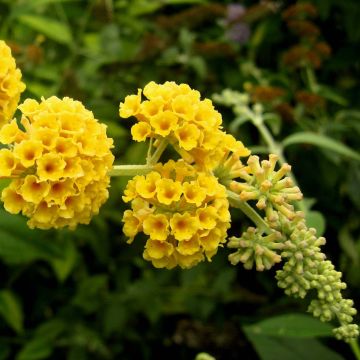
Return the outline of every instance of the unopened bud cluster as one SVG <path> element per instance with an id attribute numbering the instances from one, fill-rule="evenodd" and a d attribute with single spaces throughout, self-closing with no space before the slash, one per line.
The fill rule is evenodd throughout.
<path id="1" fill-rule="evenodd" d="M 263 236 L 256 228 L 250 227 L 244 232 L 240 238 L 233 237 L 229 239 L 228 246 L 230 248 L 237 248 L 236 252 L 229 255 L 229 260 L 232 265 L 236 265 L 241 261 L 246 269 L 252 269 L 255 264 L 257 272 L 270 269 L 275 263 L 279 263 L 281 261 L 281 257 L 278 253 L 279 250 L 283 249 L 284 245 L 279 241 L 282 237 L 281 233 L 275 231 L 268 235 Z"/>
<path id="2" fill-rule="evenodd" d="M 346 288 L 346 284 L 341 281 L 341 272 L 336 271 L 333 265 L 321 251 L 320 247 L 325 244 L 325 238 L 316 236 L 316 230 L 312 228 L 307 228 L 304 220 L 290 221 L 280 214 L 277 229 L 283 229 L 283 233 L 286 239 L 283 244 L 284 248 L 281 253 L 281 257 L 285 262 L 282 269 L 277 271 L 276 278 L 277 278 L 279 287 L 284 288 L 286 294 L 296 297 L 304 298 L 311 289 L 317 290 L 317 299 L 313 299 L 310 304 L 308 309 L 315 317 L 319 317 L 321 321 L 330 321 L 337 318 L 341 326 L 333 331 L 336 337 L 348 341 L 359 335 L 358 326 L 351 323 L 356 312 L 353 301 L 342 297 L 341 291 Z"/>
<path id="3" fill-rule="evenodd" d="M 292 201 L 302 199 L 302 194 L 299 188 L 293 184 L 292 178 L 284 175 L 289 173 L 291 169 L 290 165 L 286 164 L 282 165 L 279 170 L 275 171 L 275 167 L 279 156 L 270 153 L 269 160 L 264 160 L 260 162 L 258 156 L 250 156 L 247 162 L 247 166 L 242 169 L 239 173 L 239 177 L 246 182 L 232 181 L 231 188 L 234 192 L 238 193 L 242 201 L 256 200 L 256 208 L 266 211 L 268 218 L 275 219 L 278 211 L 291 220 L 295 217 L 294 207 L 290 204 Z"/>

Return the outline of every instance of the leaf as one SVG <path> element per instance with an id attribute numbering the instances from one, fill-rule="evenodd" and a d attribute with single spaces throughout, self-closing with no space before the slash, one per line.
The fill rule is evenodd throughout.
<path id="1" fill-rule="evenodd" d="M 316 229 L 317 233 L 318 236 L 322 236 L 325 230 L 326 226 L 326 222 L 324 217 L 320 212 L 311 210 L 313 211 L 310 211 L 306 212 L 306 221 L 308 228 L 312 227 Z"/>
<path id="2" fill-rule="evenodd" d="M 356 265 L 358 265 L 359 261 L 359 253 L 356 247 L 356 244 L 349 230 L 349 226 L 345 226 L 340 230 L 339 235 L 339 244 L 342 250 L 351 261 Z"/>
<path id="3" fill-rule="evenodd" d="M 332 360 L 344 360 L 343 357 L 331 350 L 315 339 L 287 338 L 254 334 L 247 327 L 243 327 L 246 334 L 259 356 L 261 360 L 317 360 L 321 359 Z"/>
<path id="4" fill-rule="evenodd" d="M 0 360 L 6 360 L 10 358 L 11 349 L 9 345 L 0 343 Z"/>
<path id="5" fill-rule="evenodd" d="M 63 254 L 63 258 L 55 259 L 51 260 L 51 264 L 55 273 L 57 277 L 60 282 L 64 282 L 69 275 L 73 269 L 76 263 L 78 253 L 74 244 L 74 239 L 70 239 L 66 239 L 62 245 Z"/>
<path id="6" fill-rule="evenodd" d="M 342 106 L 348 106 L 348 100 L 335 91 L 331 88 L 327 86 L 323 85 L 317 85 L 317 94 L 320 95 L 328 100 L 332 101 L 333 102 Z"/>
<path id="7" fill-rule="evenodd" d="M 21 2 L 17 3 L 13 2 L 10 17 L 12 18 L 16 17 L 22 14 L 29 14 L 35 11 L 34 10 L 34 9 L 38 9 L 43 6 L 44 7 L 48 5 L 49 4 L 54 3 L 69 2 L 73 0 L 33 0 L 31 1 Z"/>
<path id="8" fill-rule="evenodd" d="M 326 149 L 331 150 L 341 155 L 360 161 L 360 154 L 340 142 L 329 137 L 328 136 L 310 132 L 297 132 L 285 138 L 282 143 L 284 147 L 295 144 L 301 143 L 305 143 L 310 144 Z"/>
<path id="9" fill-rule="evenodd" d="M 2 290 L 0 293 L 0 313 L 1 315 L 9 326 L 18 333 L 21 333 L 23 330 L 23 313 L 22 308 L 19 302 L 15 296 L 11 291 L 7 290 Z"/>
<path id="10" fill-rule="evenodd" d="M 43 237 L 48 234 L 34 230 L 30 230 L 27 226 L 24 218 L 10 214 L 0 209 L 0 257 L 7 263 L 13 264 L 18 263 L 24 263 L 39 259 L 49 260 L 62 257 L 62 250 L 58 245 L 49 239 Z"/>
<path id="11" fill-rule="evenodd" d="M 22 15 L 17 18 L 23 24 L 28 26 L 34 30 L 39 32 L 51 39 L 65 45 L 72 45 L 72 37 L 70 29 L 67 25 L 51 18 L 35 15 Z"/>
<path id="12" fill-rule="evenodd" d="M 275 135 L 278 135 L 280 132 L 282 123 L 281 118 L 278 114 L 272 113 L 268 113 L 263 116 L 263 118 L 265 121 L 270 127 L 272 131 Z"/>
<path id="13" fill-rule="evenodd" d="M 328 324 L 320 321 L 310 316 L 301 314 L 287 314 L 266 319 L 254 325 L 247 326 L 248 331 L 250 331 L 255 334 L 274 336 L 281 336 L 301 338 L 309 338 L 317 336 L 332 336 L 332 327 Z"/>
<path id="14" fill-rule="evenodd" d="M 35 360 L 48 359 L 51 354 L 53 350 L 53 346 L 47 341 L 40 338 L 36 338 L 34 339 L 29 341 L 20 351 L 16 356 L 16 360 Z"/>

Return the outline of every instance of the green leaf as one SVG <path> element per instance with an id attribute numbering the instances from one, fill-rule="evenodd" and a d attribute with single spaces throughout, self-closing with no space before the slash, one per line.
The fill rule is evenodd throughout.
<path id="1" fill-rule="evenodd" d="M 62 44 L 71 45 L 72 43 L 72 37 L 70 29 L 67 25 L 51 18 L 35 15 L 22 15 L 17 18 L 23 24 L 28 26 L 34 30 L 39 32 L 51 39 L 58 42 Z"/>
<path id="2" fill-rule="evenodd" d="M 318 94 L 327 99 L 333 102 L 342 106 L 348 106 L 348 100 L 335 91 L 331 88 L 327 86 L 323 85 L 317 85 L 317 94 Z"/>
<path id="3" fill-rule="evenodd" d="M 326 149 L 331 150 L 341 155 L 360 161 L 360 154 L 340 142 L 329 137 L 328 136 L 310 132 L 298 132 L 285 138 L 282 143 L 284 147 L 295 144 L 303 143 L 310 144 Z"/>
<path id="4" fill-rule="evenodd" d="M 27 227 L 25 219 L 20 216 L 13 215 L 8 213 L 3 210 L 0 210 L 0 256 L 5 262 L 10 264 L 25 263 L 38 259 L 49 260 L 62 257 L 62 248 L 52 240 L 45 237 L 48 233 L 32 230 Z"/>
<path id="5" fill-rule="evenodd" d="M 325 218 L 324 217 L 320 212 L 316 211 L 308 211 L 306 214 L 306 221 L 308 228 L 312 227 L 316 229 L 317 230 L 317 234 L 318 236 L 322 236 L 325 230 L 326 224 Z"/>
<path id="6" fill-rule="evenodd" d="M 270 127 L 272 131 L 275 135 L 278 135 L 280 132 L 282 123 L 281 118 L 278 114 L 272 113 L 266 113 L 268 114 L 264 114 L 263 118 L 265 121 Z"/>
<path id="7" fill-rule="evenodd" d="M 342 250 L 346 255 L 354 264 L 358 265 L 359 261 L 359 253 L 356 247 L 356 244 L 354 239 L 352 236 L 348 226 L 345 226 L 340 230 L 339 235 L 339 243 Z"/>
<path id="8" fill-rule="evenodd" d="M 255 334 L 247 327 L 243 327 L 244 331 L 258 354 L 261 360 L 317 360 L 321 359 L 332 360 L 344 360 L 343 357 L 326 347 L 320 342 L 314 339 L 289 338 L 283 337 L 285 338 Z"/>
<path id="9" fill-rule="evenodd" d="M 255 334 L 274 336 L 281 336 L 301 338 L 309 338 L 317 336 L 332 336 L 332 328 L 328 323 L 324 323 L 310 316 L 301 314 L 286 314 L 266 319 L 254 325 L 247 326 L 247 330 Z"/>
<path id="10" fill-rule="evenodd" d="M 31 1 L 25 1 L 27 2 L 22 1 L 17 3 L 18 2 L 12 2 L 11 12 L 10 17 L 13 18 L 23 14 L 28 14 L 32 13 L 36 9 L 43 7 L 43 8 L 52 3 L 53 3 L 69 2 L 73 0 L 33 0 Z"/>
<path id="11" fill-rule="evenodd" d="M 16 360 L 35 360 L 48 359 L 51 354 L 53 350 L 53 346 L 47 341 L 40 338 L 35 338 L 27 343 L 16 356 Z"/>
<path id="12" fill-rule="evenodd" d="M 60 282 L 64 282 L 69 275 L 73 269 L 76 263 L 78 253 L 74 244 L 74 239 L 70 239 L 66 239 L 62 245 L 63 254 L 63 258 L 55 259 L 51 260 L 51 264 L 55 273 L 57 277 Z"/>
<path id="13" fill-rule="evenodd" d="M 23 330 L 23 313 L 22 308 L 19 302 L 15 296 L 11 291 L 7 290 L 2 290 L 0 293 L 0 314 L 4 319 L 7 324 L 14 330 L 18 333 L 21 333 Z"/>

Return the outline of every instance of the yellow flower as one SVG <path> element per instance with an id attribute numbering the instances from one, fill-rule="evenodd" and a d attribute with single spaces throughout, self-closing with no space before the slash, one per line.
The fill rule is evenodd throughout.
<path id="1" fill-rule="evenodd" d="M 125 235 L 125 236 L 129 237 L 129 239 L 128 243 L 131 243 L 139 231 L 141 227 L 141 225 L 139 220 L 135 215 L 134 217 L 134 212 L 130 210 L 126 210 L 123 215 L 123 220 L 124 224 L 123 231 Z"/>
<path id="2" fill-rule="evenodd" d="M 179 201 L 182 193 L 182 187 L 180 182 L 172 180 L 173 179 L 160 179 L 156 181 L 156 184 L 157 198 L 160 203 L 167 205 L 169 205 L 174 202 Z"/>
<path id="3" fill-rule="evenodd" d="M 183 255 L 179 253 L 176 253 L 176 259 L 178 264 L 181 268 L 186 269 L 190 268 L 196 265 L 200 262 L 204 260 L 204 257 L 203 252 L 199 251 L 191 255 Z"/>
<path id="4" fill-rule="evenodd" d="M 22 196 L 25 201 L 30 202 L 36 204 L 40 203 L 48 194 L 50 189 L 50 185 L 45 181 L 39 181 L 35 175 L 27 175 L 24 179 L 23 183 L 20 189 Z"/>
<path id="5" fill-rule="evenodd" d="M 16 68 L 15 58 L 12 57 L 10 48 L 6 44 L 4 41 L 0 40 L 0 128 L 5 124 L 10 121 L 15 111 L 18 104 L 20 98 L 20 94 L 25 90 L 25 84 L 21 82 L 22 75 L 20 70 Z"/>
<path id="6" fill-rule="evenodd" d="M 2 192 L 1 197 L 1 201 L 3 201 L 5 210 L 13 214 L 18 214 L 23 208 L 26 203 L 22 196 L 10 185 L 9 187 L 5 188 Z"/>
<path id="7" fill-rule="evenodd" d="M 167 218 L 164 214 L 151 214 L 144 220 L 143 225 L 143 230 L 145 234 L 149 235 L 152 240 L 157 240 L 161 241 L 166 240 L 169 234 L 169 224 Z"/>
<path id="8" fill-rule="evenodd" d="M 142 197 L 146 199 L 149 199 L 154 197 L 156 193 L 156 181 L 160 179 L 161 175 L 155 172 L 151 172 L 145 176 L 141 176 L 137 178 L 136 185 L 136 192 Z"/>
<path id="9" fill-rule="evenodd" d="M 179 95 L 174 98 L 171 105 L 172 105 L 172 110 L 177 116 L 189 121 L 193 120 L 195 116 L 195 107 L 193 106 L 194 100 L 196 100 L 197 99 L 192 96 L 184 95 Z"/>
<path id="10" fill-rule="evenodd" d="M 56 180 L 60 179 L 63 175 L 63 171 L 66 165 L 66 164 L 62 156 L 56 153 L 46 153 L 42 158 L 38 159 L 37 164 L 37 172 L 39 179 L 43 181 L 48 180 Z"/>
<path id="11" fill-rule="evenodd" d="M 217 222 L 217 212 L 214 206 L 209 206 L 204 208 L 198 209 L 196 213 L 200 224 L 201 229 L 212 229 L 216 226 Z"/>
<path id="12" fill-rule="evenodd" d="M 210 261 L 220 245 L 225 241 L 230 220 L 228 211 L 229 205 L 224 186 L 220 185 L 215 177 L 209 174 L 199 173 L 197 168 L 188 164 L 182 160 L 175 161 L 171 160 L 164 164 L 159 163 L 154 166 L 154 170 L 145 176 L 137 176 L 130 180 L 124 192 L 124 201 L 131 201 L 132 212 L 123 217 L 125 231 L 131 243 L 136 234 L 141 231 L 150 237 L 143 254 L 144 259 L 151 262 L 157 268 L 165 268 L 169 269 L 178 266 L 188 269 L 206 258 Z M 215 228 L 218 232 L 212 232 Z M 132 232 L 133 227 L 137 230 Z"/>
<path id="13" fill-rule="evenodd" d="M 28 140 L 24 140 L 17 144 L 15 146 L 13 151 L 14 155 L 19 161 L 23 166 L 27 168 L 32 166 L 36 163 L 34 162 L 41 157 L 43 151 L 43 147 L 41 142 L 37 140 L 34 140 L 30 139 Z"/>
<path id="14" fill-rule="evenodd" d="M 165 112 L 161 112 L 154 116 L 150 118 L 150 123 L 153 128 L 155 133 L 165 137 L 170 134 L 171 131 L 176 130 L 177 126 L 178 119 L 176 115 L 170 111 L 163 111 Z"/>
<path id="15" fill-rule="evenodd" d="M 140 115 L 142 116 L 139 118 L 150 119 L 158 114 L 163 111 L 164 104 L 163 100 L 159 97 L 151 100 L 142 101 Z"/>
<path id="16" fill-rule="evenodd" d="M 179 254 L 187 256 L 188 255 L 192 255 L 197 252 L 200 251 L 200 244 L 199 237 L 197 234 L 188 240 L 180 241 L 176 249 Z"/>
<path id="17" fill-rule="evenodd" d="M 140 142 L 145 141 L 147 137 L 149 137 L 151 133 L 151 127 L 148 123 L 144 122 L 140 122 L 132 126 L 131 131 L 132 136 L 133 140 Z"/>
<path id="18" fill-rule="evenodd" d="M 137 115 L 138 114 L 140 110 L 141 96 L 141 89 L 139 89 L 137 95 L 130 95 L 126 97 L 124 103 L 120 103 L 119 113 L 120 117 L 124 118 L 128 118 L 128 117 Z"/>
<path id="19" fill-rule="evenodd" d="M 149 239 L 146 243 L 145 248 L 145 252 L 148 257 L 158 260 L 159 259 L 170 256 L 174 251 L 174 249 L 173 245 L 167 242 Z"/>
<path id="20" fill-rule="evenodd" d="M 17 142 L 25 138 L 25 136 L 24 132 L 20 130 L 15 119 L 10 122 L 10 123 L 6 124 L 1 128 L 0 129 L 0 142 L 4 144 L 10 144 L 14 142 Z"/>
<path id="21" fill-rule="evenodd" d="M 8 149 L 1 149 L 0 152 L 0 178 L 3 177 L 10 177 L 15 169 L 18 161 L 17 160 L 14 156 L 13 152 Z"/>
<path id="22" fill-rule="evenodd" d="M 110 151 L 113 141 L 106 136 L 106 126 L 99 123 L 87 109 L 79 102 L 69 98 L 60 99 L 55 97 L 51 97 L 40 102 L 30 99 L 26 100 L 19 108 L 22 113 L 21 123 L 26 131 L 20 133 L 15 122 L 8 124 L 0 133 L 9 145 L 9 149 L 1 150 L 3 162 L 0 155 L 0 170 L 7 167 L 6 176 L 16 177 L 2 193 L 5 209 L 11 212 L 20 212 L 29 218 L 28 225 L 32 228 L 37 227 L 42 229 L 68 227 L 73 230 L 79 223 L 84 224 L 89 223 L 92 217 L 98 213 L 101 206 L 108 197 L 108 188 L 110 180 L 108 173 L 112 166 L 114 158 Z"/>
<path id="23" fill-rule="evenodd" d="M 65 201 L 69 196 L 73 196 L 74 195 L 76 191 L 74 185 L 74 181 L 71 179 L 67 179 L 65 180 L 52 182 L 50 185 L 50 189 L 45 199 L 49 205 L 50 204 L 64 205 Z"/>
<path id="24" fill-rule="evenodd" d="M 179 143 L 179 146 L 188 151 L 196 147 L 198 141 L 200 137 L 200 130 L 193 124 L 185 124 L 177 129 L 174 133 Z"/>
<path id="25" fill-rule="evenodd" d="M 196 233 L 199 228 L 199 222 L 197 218 L 191 215 L 187 211 L 183 214 L 175 213 L 170 221 L 171 231 L 175 238 L 180 241 L 183 240 L 188 240 Z"/>
<path id="26" fill-rule="evenodd" d="M 58 131 L 53 129 L 39 127 L 41 128 L 33 129 L 33 133 L 32 136 L 34 140 L 37 140 L 41 142 L 43 146 L 46 150 L 50 150 L 55 147 L 55 145 L 57 142 Z"/>
<path id="27" fill-rule="evenodd" d="M 184 196 L 187 201 L 187 202 L 196 204 L 197 207 L 199 207 L 205 199 L 206 195 L 206 190 L 200 186 L 197 182 L 193 181 L 191 182 L 185 182 L 183 185 L 183 190 Z"/>
<path id="28" fill-rule="evenodd" d="M 222 231 L 219 229 L 213 229 L 205 235 L 199 238 L 202 246 L 208 252 L 216 250 L 221 242 L 222 242 Z"/>

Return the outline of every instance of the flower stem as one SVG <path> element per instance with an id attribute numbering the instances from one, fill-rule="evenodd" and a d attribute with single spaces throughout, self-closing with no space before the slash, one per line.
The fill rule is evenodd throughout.
<path id="1" fill-rule="evenodd" d="M 262 137 L 267 145 L 270 153 L 274 153 L 275 154 L 279 157 L 279 161 L 280 165 L 287 163 L 285 156 L 284 157 L 282 146 L 275 141 L 271 133 L 266 126 L 263 121 L 264 120 L 260 121 L 257 117 L 257 121 L 252 120 L 253 123 L 260 133 Z M 305 205 L 303 201 L 299 201 L 296 203 L 298 206 L 299 210 L 304 211 L 302 212 L 306 213 L 306 209 Z M 296 186 L 298 186 L 297 180 L 292 172 L 290 172 L 290 176 Z"/>
<path id="2" fill-rule="evenodd" d="M 168 141 L 165 139 L 161 139 L 163 140 L 160 140 L 158 145 L 155 151 L 149 160 L 148 164 L 151 165 L 153 165 L 157 163 L 168 144 Z"/>
<path id="3" fill-rule="evenodd" d="M 229 190 L 227 190 L 227 194 L 229 201 L 231 205 L 232 206 L 239 209 L 256 224 L 257 227 L 260 232 L 264 232 L 268 234 L 272 233 L 272 231 L 260 215 L 247 203 L 243 201 L 239 198 L 239 195 Z"/>
<path id="4" fill-rule="evenodd" d="M 112 169 L 110 170 L 109 175 L 112 176 L 127 176 L 144 175 L 148 173 L 153 170 L 153 166 L 149 165 L 114 165 Z"/>
<path id="5" fill-rule="evenodd" d="M 357 360 L 360 360 L 360 350 L 358 342 L 355 340 L 351 340 L 349 343 L 354 355 Z"/>

